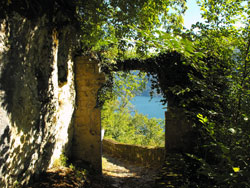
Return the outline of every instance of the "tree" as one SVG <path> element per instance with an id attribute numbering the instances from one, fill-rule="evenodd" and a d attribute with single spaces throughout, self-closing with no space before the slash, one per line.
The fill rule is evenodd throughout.
<path id="1" fill-rule="evenodd" d="M 249 163 L 249 137 L 250 133 L 248 117 L 249 117 L 249 66 L 250 22 L 249 1 L 230 1 L 226 0 L 214 1 L 202 1 L 200 3 L 203 18 L 205 19 L 205 23 L 198 23 L 194 25 L 189 34 L 189 38 L 194 41 L 196 50 L 204 53 L 204 58 L 200 59 L 196 64 L 196 70 L 201 73 L 202 77 L 200 78 L 193 75 L 189 75 L 193 84 L 193 88 L 200 92 L 200 98 L 196 98 L 200 107 L 199 111 L 202 113 L 197 115 L 201 124 L 197 123 L 199 133 L 203 136 L 198 140 L 200 141 L 195 153 L 196 157 L 191 155 L 192 159 L 197 161 L 200 165 L 196 179 L 201 187 L 206 186 L 201 182 L 199 182 L 198 178 L 207 178 L 206 185 L 217 186 L 248 187 L 250 183 L 246 177 L 250 175 L 247 166 Z M 241 170 L 237 172 L 236 167 Z M 224 170 L 221 170 L 223 165 Z"/>
<path id="2" fill-rule="evenodd" d="M 148 49 L 148 37 L 145 35 L 160 27 L 165 28 L 169 33 L 181 29 L 183 20 L 182 16 L 186 9 L 186 3 L 182 0 L 175 1 L 171 0 L 165 0 L 155 1 L 151 0 L 143 1 L 136 0 L 132 1 L 127 0 L 123 1 L 119 0 L 103 1 L 96 0 L 94 1 L 86 1 L 78 3 L 80 21 L 83 33 L 82 36 L 82 42 L 84 50 L 90 51 L 93 50 L 102 52 L 102 55 L 109 53 L 109 49 L 117 49 L 115 56 L 118 57 L 122 57 L 125 51 L 133 47 L 140 54 L 145 54 Z"/>
<path id="3" fill-rule="evenodd" d="M 114 85 L 112 92 L 114 93 L 112 98 L 104 103 L 102 110 L 102 125 L 105 130 L 106 137 L 111 138 L 117 141 L 130 144 L 134 144 L 148 146 L 164 146 L 164 121 L 159 119 L 153 118 L 149 119 L 147 116 L 140 114 L 136 111 L 131 103 L 131 101 L 135 96 L 140 94 L 144 90 L 146 86 L 147 79 L 143 73 L 134 72 L 130 73 L 123 73 L 119 72 L 115 74 Z"/>

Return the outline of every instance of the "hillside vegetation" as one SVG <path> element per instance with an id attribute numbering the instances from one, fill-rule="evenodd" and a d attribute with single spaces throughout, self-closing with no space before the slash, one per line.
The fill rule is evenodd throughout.
<path id="1" fill-rule="evenodd" d="M 104 103 L 102 110 L 102 126 L 105 131 L 105 137 L 113 139 L 119 142 L 138 145 L 147 146 L 164 146 L 165 135 L 164 130 L 165 124 L 163 119 L 150 118 L 136 111 L 134 107 L 131 103 L 131 101 L 136 95 L 140 95 L 145 89 L 147 85 L 147 79 L 145 74 L 139 74 L 134 72 L 132 73 L 116 73 L 116 76 L 114 78 L 114 87 L 110 94 L 112 97 Z"/>

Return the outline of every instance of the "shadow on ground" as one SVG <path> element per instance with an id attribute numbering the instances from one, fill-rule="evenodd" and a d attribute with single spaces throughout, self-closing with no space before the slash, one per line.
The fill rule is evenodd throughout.
<path id="1" fill-rule="evenodd" d="M 39 180 L 28 186 L 28 188 L 82 188 L 89 184 L 86 179 L 82 174 L 79 174 L 75 171 L 69 168 L 63 167 L 59 167 L 61 168 L 54 168 L 47 171 L 39 176 Z"/>
<path id="2" fill-rule="evenodd" d="M 159 168 L 153 168 L 141 166 L 136 164 L 132 164 L 126 161 L 109 156 L 106 154 L 104 154 L 103 159 L 103 176 L 96 176 L 89 174 L 85 174 L 80 171 L 64 167 L 50 169 L 45 173 L 40 176 L 39 179 L 29 186 L 28 188 L 88 188 L 148 188 L 155 188 L 155 180 L 159 171 Z"/>
<path id="3" fill-rule="evenodd" d="M 119 159 L 110 156 L 104 153 L 103 158 L 103 178 L 108 180 L 111 184 L 112 187 L 119 188 L 129 188 L 133 187 L 142 188 L 150 188 L 154 187 L 155 183 L 155 178 L 157 177 L 157 173 L 159 168 L 153 167 L 155 168 L 149 167 L 147 167 L 143 166 Z"/>

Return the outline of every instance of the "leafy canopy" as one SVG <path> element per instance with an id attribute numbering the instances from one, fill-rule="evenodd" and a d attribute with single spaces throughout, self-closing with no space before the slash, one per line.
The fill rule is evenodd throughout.
<path id="1" fill-rule="evenodd" d="M 116 49 L 117 51 L 116 56 L 121 56 L 127 50 L 133 48 L 139 53 L 144 54 L 148 46 L 152 41 L 150 41 L 147 35 L 154 36 L 152 31 L 160 28 L 165 30 L 169 33 L 176 32 L 182 28 L 183 20 L 182 16 L 186 9 L 186 2 L 183 0 L 173 1 L 175 0 L 158 0 L 160 1 L 148 0 L 145 1 L 137 0 L 132 1 L 128 0 L 118 0 L 102 1 L 98 0 L 90 1 L 78 1 L 79 17 L 83 31 L 82 38 L 83 48 L 86 50 L 93 50 L 105 52 L 111 49 Z"/>

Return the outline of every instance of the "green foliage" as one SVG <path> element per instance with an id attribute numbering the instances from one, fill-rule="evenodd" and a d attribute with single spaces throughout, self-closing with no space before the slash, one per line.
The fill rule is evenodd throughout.
<path id="1" fill-rule="evenodd" d="M 201 187 L 249 187 L 250 183 L 248 178 L 249 174 L 248 163 L 249 165 L 249 153 L 243 145 L 242 146 L 233 142 L 229 145 L 228 141 L 232 140 L 236 141 L 233 134 L 235 134 L 234 130 L 227 131 L 215 128 L 215 124 L 211 122 L 205 117 L 198 115 L 200 120 L 201 124 L 199 131 L 202 136 L 199 140 L 199 144 L 195 150 L 194 154 L 186 154 L 185 160 L 190 172 L 189 178 L 194 179 L 193 181 L 188 183 L 189 187 L 194 187 L 192 186 Z M 247 134 L 249 135 L 249 131 Z"/>
<path id="2" fill-rule="evenodd" d="M 196 23 L 190 31 L 185 31 L 182 36 L 188 38 L 193 41 L 193 59 L 177 50 L 183 57 L 175 63 L 189 65 L 193 68 L 187 67 L 190 70 L 178 75 L 188 75 L 183 80 L 188 81 L 181 84 L 176 80 L 176 85 L 171 86 L 167 81 L 167 76 L 161 77 L 161 71 L 155 70 L 155 87 L 162 89 L 165 99 L 174 99 L 175 103 L 170 105 L 182 107 L 185 111 L 187 115 L 194 123 L 194 128 L 197 132 L 196 147 L 187 154 L 183 154 L 186 176 L 187 180 L 178 186 L 191 187 L 250 187 L 249 177 L 250 173 L 249 168 L 250 144 L 249 140 L 250 136 L 249 120 L 250 114 L 249 110 L 250 92 L 249 82 L 250 76 L 250 63 L 249 59 L 250 55 L 250 8 L 250 1 L 223 0 L 215 1 L 206 1 L 200 0 L 200 4 L 205 23 Z M 161 66 L 163 72 L 168 73 L 162 64 L 160 64 L 163 60 L 155 58 L 156 63 Z M 164 58 L 170 65 L 175 59 Z M 175 72 L 178 72 L 169 65 L 169 69 Z M 203 54 L 195 56 L 196 52 Z M 179 69 L 184 68 L 179 65 Z"/>
<path id="3" fill-rule="evenodd" d="M 78 28 L 82 47 L 83 53 L 98 51 L 103 56 L 110 51 L 115 51 L 113 58 L 118 57 L 123 57 L 124 53 L 132 48 L 134 48 L 137 53 L 141 55 L 147 54 L 149 45 L 146 43 L 151 43 L 144 34 L 145 33 L 149 34 L 153 37 L 154 34 L 149 33 L 153 30 L 165 29 L 169 33 L 178 33 L 178 31 L 182 29 L 183 19 L 183 15 L 186 9 L 186 1 L 182 0 L 148 0 L 144 1 L 138 0 L 130 1 L 132 0 L 78 0 L 74 1 L 66 0 L 38 0 L 34 1 L 30 0 L 21 0 L 17 2 L 10 0 L 5 0 L 0 2 L 0 19 L 12 14 L 12 12 L 16 12 L 31 19 L 40 17 L 46 14 L 59 29 L 66 24 L 71 24 Z M 168 41 L 170 45 L 172 41 Z"/>
<path id="4" fill-rule="evenodd" d="M 65 154 L 63 151 L 61 155 L 60 156 L 60 160 L 59 158 L 61 166 L 65 166 L 65 168 L 68 164 L 68 158 Z"/>
<path id="5" fill-rule="evenodd" d="M 68 162 L 69 160 L 67 156 L 66 157 L 64 150 L 60 155 L 59 159 L 56 159 L 53 164 L 53 167 L 67 167 L 68 166 Z"/>
<path id="6" fill-rule="evenodd" d="M 249 1 L 232 1 L 223 0 L 219 1 L 201 1 L 200 5 L 203 12 L 203 18 L 206 19 L 206 23 L 193 25 L 193 28 L 200 31 L 192 36 L 202 52 L 207 56 L 197 63 L 197 69 L 202 75 L 202 79 L 194 76 L 190 75 L 194 88 L 200 88 L 201 94 L 199 105 L 201 108 L 195 114 L 199 114 L 196 124 L 198 132 L 201 136 L 193 153 L 187 157 L 193 162 L 198 164 L 199 168 L 195 171 L 198 176 L 202 175 L 210 183 L 210 187 L 249 187 L 250 183 L 248 177 L 250 173 L 248 166 L 250 161 L 249 144 L 250 132 L 248 119 L 250 115 L 249 110 L 249 78 L 250 80 L 249 69 L 250 64 L 249 57 L 250 40 L 249 17 Z M 199 188 L 205 186 L 199 181 Z"/>
<path id="7" fill-rule="evenodd" d="M 168 33 L 173 32 L 175 33 L 182 28 L 183 21 L 182 17 L 186 9 L 186 2 L 182 0 L 175 1 L 173 0 L 161 0 L 157 1 L 151 0 L 143 1 L 135 0 L 137 1 L 123 0 L 100 1 L 98 0 L 91 1 L 77 1 L 77 12 L 78 18 L 81 24 L 82 32 L 81 37 L 82 45 L 84 52 L 89 51 L 98 51 L 103 57 L 107 58 L 107 54 L 111 51 L 114 56 L 108 56 L 108 57 L 113 59 L 117 57 L 123 58 L 125 53 L 132 48 L 138 55 L 142 56 L 148 54 L 149 50 L 152 46 L 152 42 L 151 38 L 153 38 L 156 32 L 152 32 L 152 30 L 156 30 L 164 29 L 168 31 Z M 167 39 L 168 44 L 171 45 L 178 46 L 177 42 L 174 43 Z M 166 36 L 175 42 L 175 37 L 170 34 Z M 163 46 L 158 39 L 157 45 Z"/>
<path id="8" fill-rule="evenodd" d="M 105 130 L 105 136 L 109 138 L 115 139 L 117 141 L 130 144 L 158 146 L 164 146 L 164 131 L 163 133 L 164 124 L 163 120 L 158 119 L 154 118 L 149 119 L 147 116 L 140 114 L 134 110 L 131 101 L 135 96 L 140 94 L 145 88 L 146 84 L 146 79 L 145 74 L 137 75 L 134 73 L 127 74 L 123 73 L 116 73 L 114 83 L 113 98 L 105 102 L 102 111 L 102 125 Z M 133 111 L 134 115 L 131 114 Z"/>
<path id="9" fill-rule="evenodd" d="M 13 188 L 22 188 L 23 187 L 20 182 L 16 181 L 15 181 L 13 185 Z"/>

